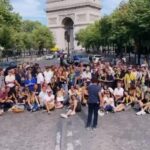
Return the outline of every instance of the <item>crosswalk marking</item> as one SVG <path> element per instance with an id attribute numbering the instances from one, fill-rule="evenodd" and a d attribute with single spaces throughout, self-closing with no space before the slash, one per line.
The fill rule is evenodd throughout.
<path id="1" fill-rule="evenodd" d="M 73 144 L 72 143 L 68 143 L 67 146 L 67 150 L 74 150 Z"/>
<path id="2" fill-rule="evenodd" d="M 55 150 L 61 150 L 61 145 L 60 147 L 61 141 L 61 136 L 60 132 L 57 132 L 56 137 L 56 143 Z"/>
<path id="3" fill-rule="evenodd" d="M 73 136 L 73 135 L 72 131 L 68 131 L 67 133 L 67 137 L 69 137 Z"/>

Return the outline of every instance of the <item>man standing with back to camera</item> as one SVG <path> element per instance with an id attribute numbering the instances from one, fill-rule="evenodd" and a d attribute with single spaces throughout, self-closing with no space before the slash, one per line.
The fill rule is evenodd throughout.
<path id="1" fill-rule="evenodd" d="M 89 95 L 88 104 L 88 115 L 86 127 L 88 130 L 91 126 L 93 128 L 91 129 L 95 129 L 97 128 L 98 116 L 98 112 L 100 104 L 100 95 L 101 87 L 96 83 L 98 83 L 96 78 L 94 78 L 93 80 L 92 78 L 92 83 L 89 85 L 88 90 Z M 92 119 L 93 117 L 93 121 Z"/>

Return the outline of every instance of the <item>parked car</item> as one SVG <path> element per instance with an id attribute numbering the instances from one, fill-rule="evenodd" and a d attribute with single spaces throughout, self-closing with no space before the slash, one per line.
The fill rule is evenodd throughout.
<path id="1" fill-rule="evenodd" d="M 93 54 L 92 59 L 94 62 L 98 62 L 99 60 L 103 60 L 104 58 L 100 55 L 94 55 Z"/>
<path id="2" fill-rule="evenodd" d="M 77 54 L 79 55 L 75 55 L 71 58 L 73 58 L 73 63 L 75 64 L 82 63 L 84 65 L 89 65 L 90 63 L 89 56 L 84 54 Z"/>
<path id="3" fill-rule="evenodd" d="M 17 62 L 13 61 L 9 61 L 7 62 L 1 62 L 0 65 L 0 69 L 1 67 L 4 71 L 4 75 L 7 75 L 9 70 L 10 70 L 17 67 Z"/>
<path id="4" fill-rule="evenodd" d="M 17 62 L 13 61 L 9 61 L 7 62 L 2 62 L 0 63 L 0 67 L 4 69 L 2 70 L 5 70 L 9 67 L 17 67 Z"/>

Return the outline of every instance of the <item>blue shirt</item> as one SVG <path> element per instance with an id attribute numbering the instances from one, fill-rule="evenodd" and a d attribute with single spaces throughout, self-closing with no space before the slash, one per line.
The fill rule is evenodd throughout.
<path id="1" fill-rule="evenodd" d="M 90 86 L 89 84 L 88 91 L 89 96 L 88 103 L 95 103 L 99 104 L 100 102 L 99 95 L 99 91 L 100 93 L 101 87 L 99 85 L 95 84 L 91 84 Z"/>
<path id="2" fill-rule="evenodd" d="M 31 80 L 27 79 L 26 81 L 25 79 L 25 86 L 27 86 L 28 87 L 30 91 L 34 91 L 34 85 L 37 83 L 36 78 L 33 77 Z"/>

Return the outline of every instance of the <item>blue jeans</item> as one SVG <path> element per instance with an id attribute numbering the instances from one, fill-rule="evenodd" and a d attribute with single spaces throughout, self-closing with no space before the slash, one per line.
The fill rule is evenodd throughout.
<path id="1" fill-rule="evenodd" d="M 37 103 L 33 103 L 35 104 L 32 104 L 32 109 L 27 103 L 26 108 L 29 112 L 30 111 L 38 111 L 39 109 L 39 107 Z"/>
<path id="2" fill-rule="evenodd" d="M 113 111 L 113 107 L 110 105 L 106 105 L 105 109 L 103 110 L 108 111 Z"/>
<path id="3" fill-rule="evenodd" d="M 96 128 L 97 127 L 98 117 L 99 104 L 95 103 L 89 103 L 88 106 L 88 112 L 87 125 L 85 126 L 90 127 L 92 125 L 93 128 Z M 93 120 L 92 122 L 92 118 L 93 116 Z"/>

